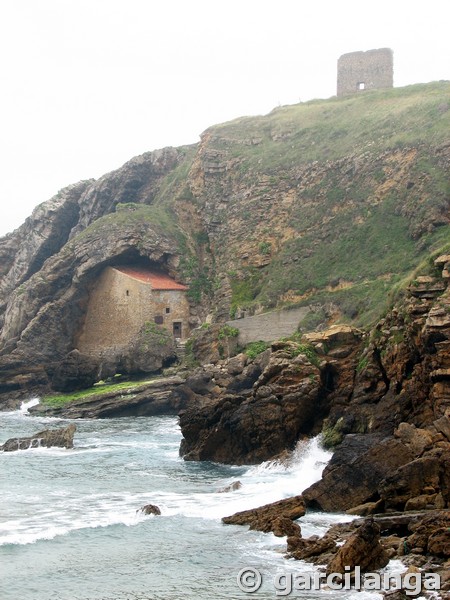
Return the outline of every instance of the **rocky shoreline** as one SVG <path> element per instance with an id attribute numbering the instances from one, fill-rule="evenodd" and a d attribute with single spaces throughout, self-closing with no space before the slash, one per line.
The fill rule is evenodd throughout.
<path id="1" fill-rule="evenodd" d="M 227 525 L 247 525 L 252 529 L 273 533 L 280 537 L 287 536 L 287 549 L 286 558 L 305 561 L 316 565 L 328 574 L 337 573 L 344 577 L 347 570 L 354 576 L 355 568 L 359 567 L 361 573 L 374 572 L 386 566 L 391 559 L 400 559 L 407 568 L 407 573 L 424 574 L 434 574 L 439 577 L 440 585 L 439 597 L 446 600 L 450 597 L 450 511 L 409 511 L 401 513 L 377 514 L 367 518 L 356 518 L 352 522 L 337 524 L 331 527 L 323 537 L 313 536 L 304 539 L 301 532 L 301 517 L 306 513 L 306 502 L 301 495 L 226 517 L 221 520 Z M 404 591 L 398 590 L 400 600 L 404 596 Z M 427 594 L 427 590 L 422 588 L 421 593 Z"/>
<path id="2" fill-rule="evenodd" d="M 320 480 L 304 491 L 302 497 L 282 501 L 267 518 L 267 507 L 223 519 L 227 523 L 239 523 L 287 537 L 287 556 L 336 568 L 348 544 L 361 562 L 364 551 L 368 557 L 365 568 L 378 568 L 391 558 L 399 558 L 409 567 L 440 573 L 443 584 L 442 598 L 449 598 L 450 518 L 450 292 L 448 288 L 450 255 L 434 260 L 440 276 L 416 278 L 387 315 L 367 334 L 346 325 L 336 325 L 326 330 L 276 342 L 253 359 L 244 353 L 152 381 L 147 385 L 118 393 L 107 393 L 55 407 L 39 405 L 31 409 L 31 413 L 71 418 L 99 418 L 134 415 L 179 414 L 183 439 L 179 453 L 187 460 L 208 460 L 239 465 L 286 457 L 300 439 L 322 434 L 323 443 L 335 451 Z M 298 519 L 306 509 L 348 513 L 370 519 L 335 526 L 322 538 L 303 538 Z M 204 364 L 200 349 L 198 359 Z"/>

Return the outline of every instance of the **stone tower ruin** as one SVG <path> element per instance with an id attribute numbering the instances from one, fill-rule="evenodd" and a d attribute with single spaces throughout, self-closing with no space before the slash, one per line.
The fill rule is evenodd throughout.
<path id="1" fill-rule="evenodd" d="M 343 96 L 357 93 L 363 90 L 393 88 L 393 51 L 388 48 L 377 49 L 369 50 L 365 52 L 361 51 L 344 54 L 338 58 L 337 89 L 337 96 Z"/>

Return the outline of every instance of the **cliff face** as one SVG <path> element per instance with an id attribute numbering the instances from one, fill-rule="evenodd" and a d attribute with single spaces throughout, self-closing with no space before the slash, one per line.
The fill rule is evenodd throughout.
<path id="1" fill-rule="evenodd" d="M 239 120 L 207 129 L 198 145 L 148 152 L 98 180 L 73 184 L 36 209 L 22 227 L 0 240 L 0 392 L 8 394 L 33 385 L 45 385 L 58 365 L 71 350 L 81 329 L 92 284 L 105 265 L 150 263 L 190 286 L 191 326 L 199 324 L 208 313 L 218 321 L 293 302 L 315 306 L 316 325 L 343 317 L 363 326 L 378 317 L 389 291 L 418 264 L 423 256 L 449 239 L 449 198 L 448 175 L 450 160 L 448 82 L 360 95 L 353 98 L 315 102 L 277 109 L 267 116 Z"/>
<path id="2" fill-rule="evenodd" d="M 170 230 L 160 223 L 147 205 L 134 203 L 130 208 L 124 201 L 151 197 L 163 177 L 184 159 L 184 150 L 170 149 L 144 155 L 131 161 L 119 170 L 104 177 L 97 182 L 83 182 L 63 190 L 54 198 L 38 207 L 24 225 L 0 241 L 3 273 L 0 284 L 2 290 L 0 348 L 1 391 L 9 397 L 15 390 L 29 389 L 47 384 L 57 366 L 74 347 L 74 341 L 84 319 L 91 286 L 103 268 L 110 264 L 135 263 L 145 259 L 172 274 L 177 275 L 178 256 L 177 243 Z"/>

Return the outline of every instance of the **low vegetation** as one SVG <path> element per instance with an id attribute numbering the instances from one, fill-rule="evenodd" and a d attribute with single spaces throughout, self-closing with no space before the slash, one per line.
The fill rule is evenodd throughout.
<path id="1" fill-rule="evenodd" d="M 223 236 L 219 227 L 217 251 L 221 261 L 240 249 L 228 249 L 230 231 L 225 227 L 228 219 L 246 241 L 248 262 L 233 261 L 233 271 L 228 274 L 232 293 L 230 315 L 232 319 L 242 310 L 268 309 L 298 302 L 333 304 L 334 317 L 366 328 L 385 310 L 390 290 L 411 274 L 418 263 L 450 237 L 447 219 L 450 191 L 444 147 L 448 140 L 450 125 L 450 82 L 435 83 L 372 91 L 350 97 L 319 100 L 278 108 L 265 116 L 240 119 L 210 128 L 209 150 L 218 151 L 222 162 L 237 161 L 230 182 L 248 190 L 246 196 L 230 196 L 223 217 Z M 266 256 L 268 261 L 252 266 L 252 259 Z M 321 324 L 316 317 L 313 327 Z"/>
<path id="2" fill-rule="evenodd" d="M 66 394 L 50 395 L 41 398 L 41 403 L 51 407 L 59 407 L 71 402 L 96 398 L 106 394 L 114 393 L 122 391 L 125 393 L 129 393 L 152 382 L 155 378 L 147 379 L 143 380 L 121 382 L 117 383 L 110 383 L 100 382 L 94 385 L 93 387 L 83 390 Z"/>
<path id="3" fill-rule="evenodd" d="M 270 347 L 270 343 L 263 341 L 254 341 L 256 342 L 251 342 L 245 347 L 244 352 L 251 360 L 255 359 L 259 355 Z"/>

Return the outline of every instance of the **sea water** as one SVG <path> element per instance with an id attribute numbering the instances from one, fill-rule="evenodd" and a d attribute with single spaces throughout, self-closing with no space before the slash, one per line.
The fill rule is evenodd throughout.
<path id="1" fill-rule="evenodd" d="M 297 494 L 318 479 L 331 454 L 321 448 L 318 438 L 299 444 L 291 460 L 286 463 L 267 462 L 257 466 L 230 466 L 205 462 L 185 462 L 178 456 L 181 434 L 176 417 L 144 417 L 101 420 L 78 420 L 73 449 L 39 448 L 0 454 L 0 600 L 196 600 L 253 598 L 260 600 L 277 597 L 272 578 L 279 572 L 312 573 L 316 568 L 308 563 L 285 559 L 286 540 L 239 526 L 223 525 L 221 517 Z M 18 411 L 0 414 L 0 444 L 12 437 L 28 436 L 44 428 L 65 426 L 68 422 L 63 419 L 32 417 L 26 412 L 31 401 Z M 350 517 L 315 512 L 301 518 L 302 535 L 323 534 L 331 524 Z M 263 586 L 253 594 L 245 594 L 237 585 L 236 576 L 244 566 L 258 569 L 263 575 Z M 361 600 L 380 598 L 376 593 L 323 590 L 291 593 L 304 598 L 357 598 Z M 150 502 L 161 509 L 161 516 L 146 516 L 139 509 Z M 238 480 L 243 484 L 240 489 L 223 493 L 221 489 Z"/>

